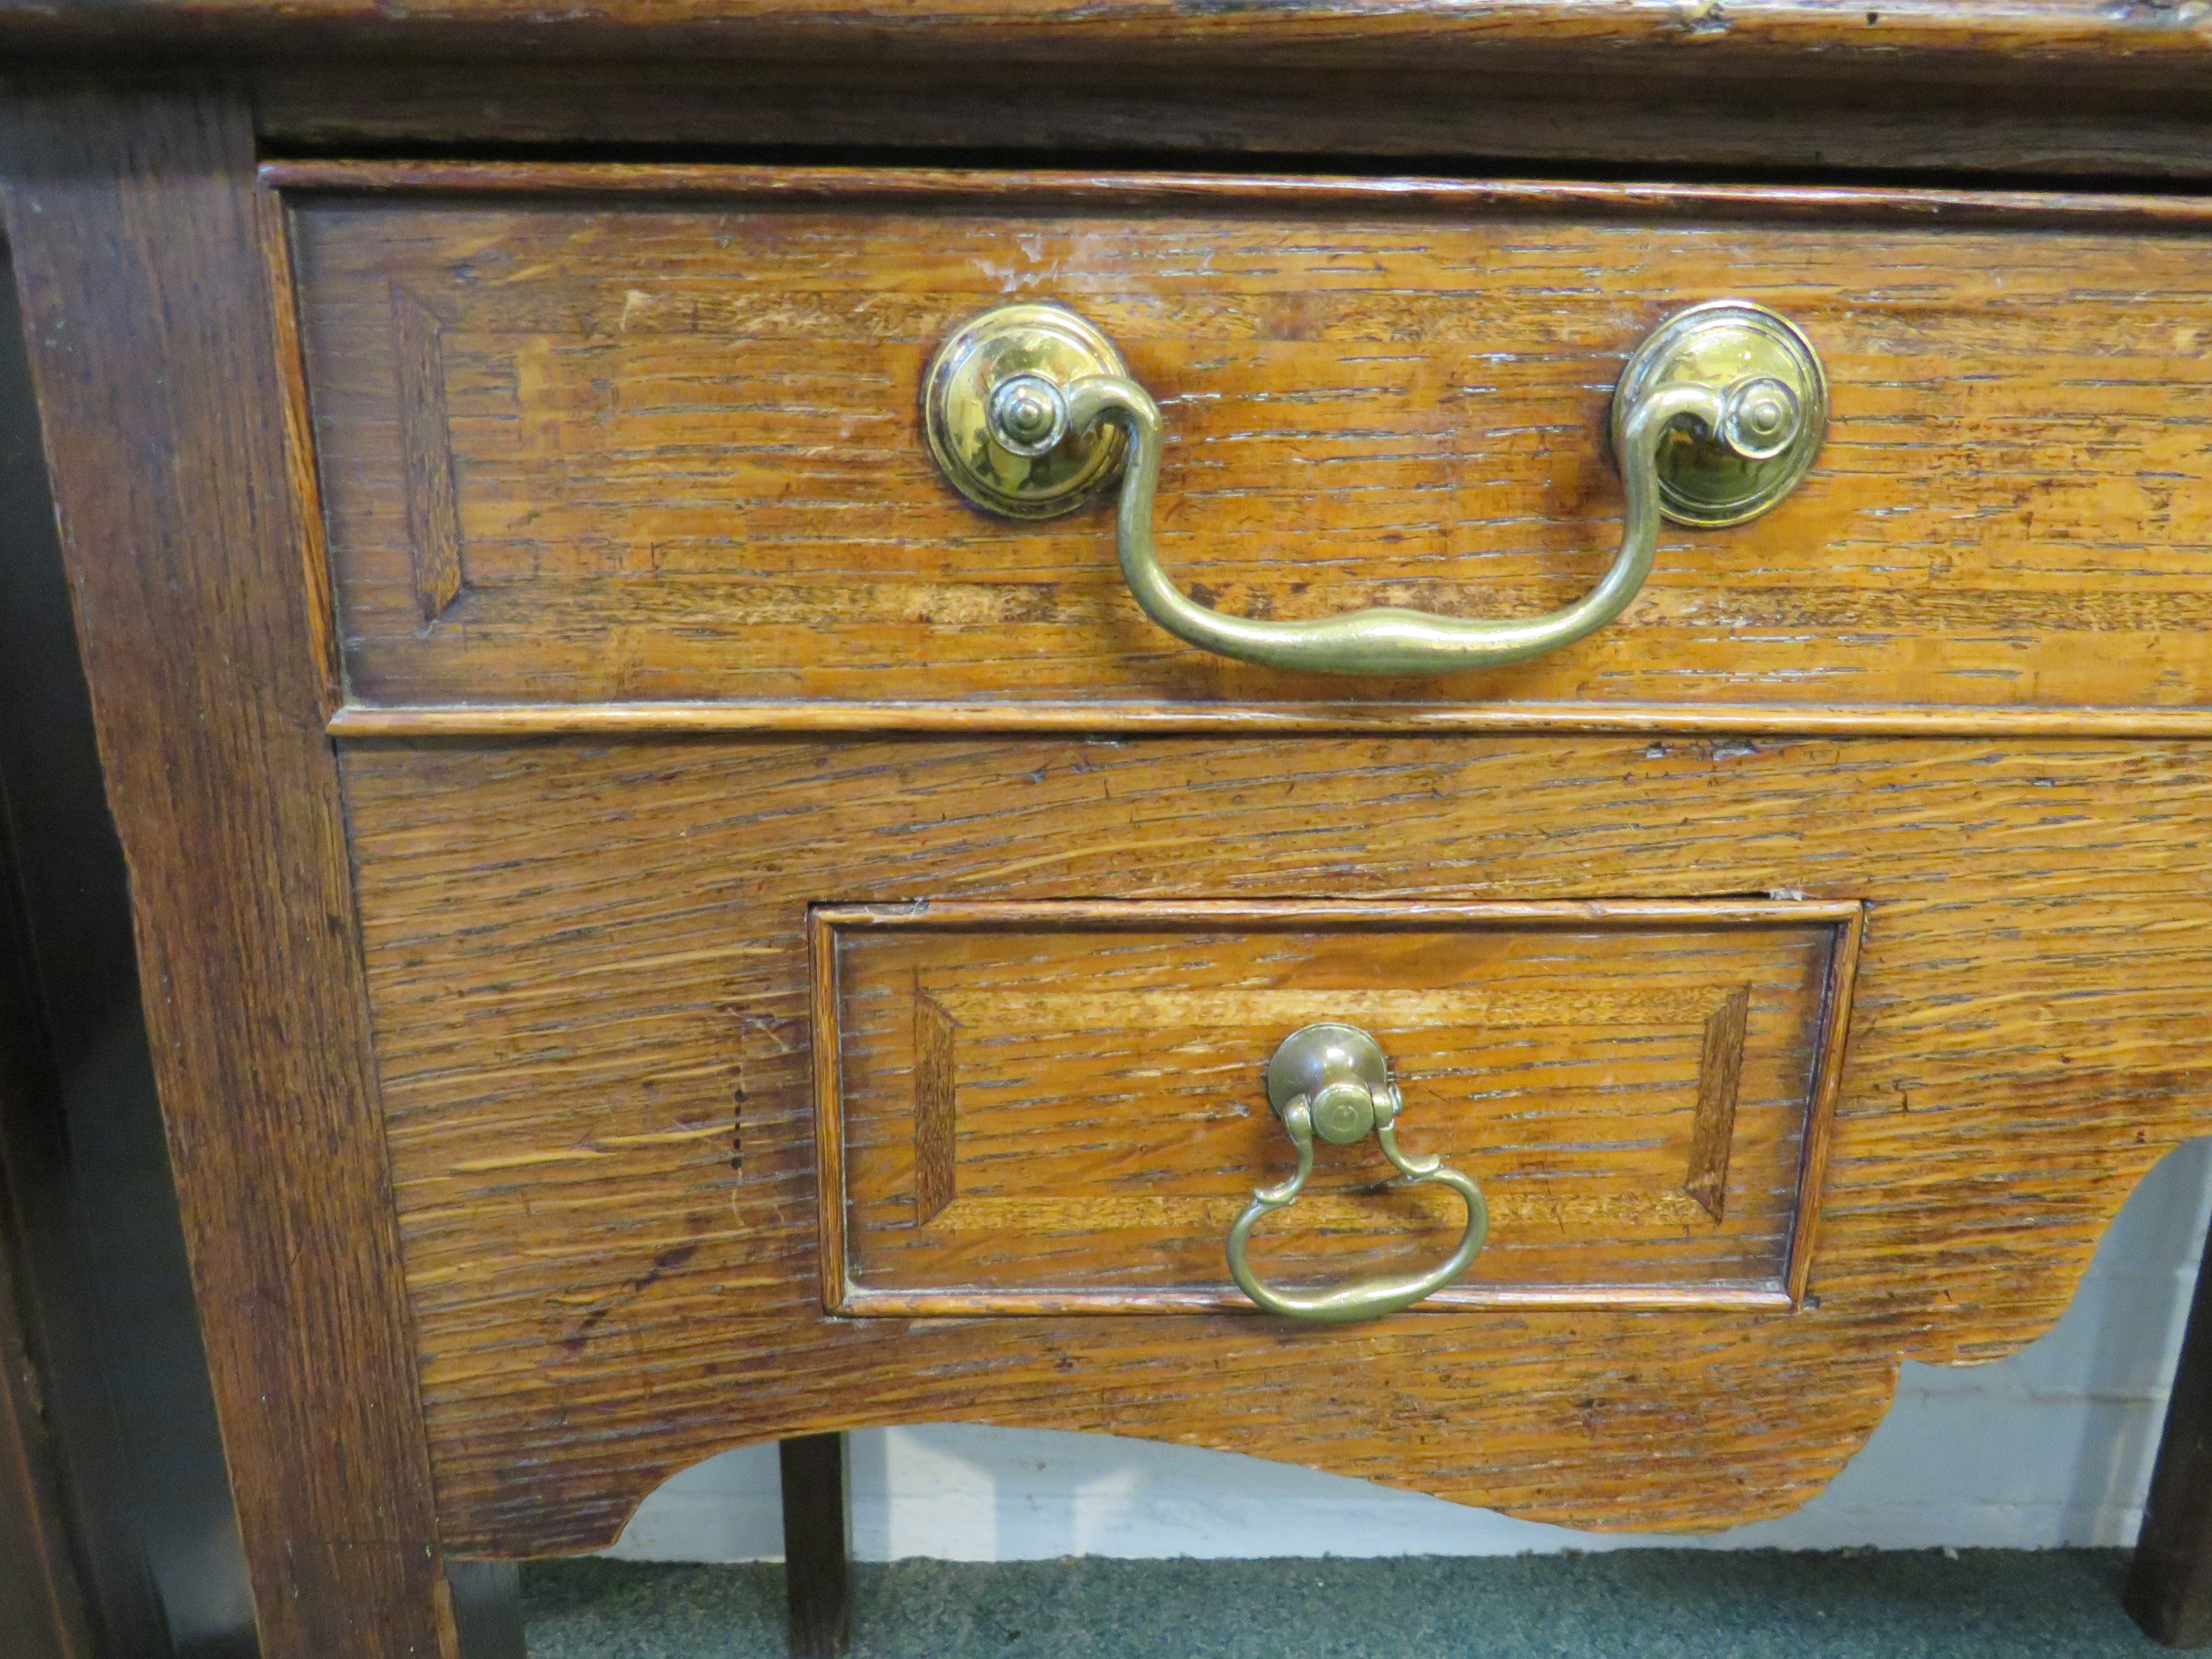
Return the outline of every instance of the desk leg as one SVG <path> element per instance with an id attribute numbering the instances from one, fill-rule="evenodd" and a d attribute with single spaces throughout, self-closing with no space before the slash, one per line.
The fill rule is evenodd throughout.
<path id="1" fill-rule="evenodd" d="M 849 1485 L 844 1436 L 831 1432 L 784 1440 L 779 1445 L 788 1611 L 788 1650 L 793 1659 L 841 1659 L 849 1647 L 852 1623 Z"/>
<path id="2" fill-rule="evenodd" d="M 436 1511 L 377 1082 L 337 751 L 323 727 L 337 686 L 325 579 L 306 574 L 321 520 L 296 426 L 279 204 L 258 184 L 254 104 L 242 81 L 209 78 L 180 54 L 172 83 L 15 70 L 0 110 L 0 193 L 110 805 L 129 871 L 143 1006 L 233 1493 L 266 1659 L 380 1659 L 441 1653 L 451 1624 L 438 1574 Z"/>
<path id="3" fill-rule="evenodd" d="M 510 1560 L 447 1558 L 444 1563 L 461 1659 L 526 1659 L 518 1562 Z"/>
<path id="4" fill-rule="evenodd" d="M 2142 1527 L 2124 1595 L 2127 1609 L 2151 1639 L 2172 1648 L 2212 1646 L 2212 1248 L 2200 1269 Z"/>

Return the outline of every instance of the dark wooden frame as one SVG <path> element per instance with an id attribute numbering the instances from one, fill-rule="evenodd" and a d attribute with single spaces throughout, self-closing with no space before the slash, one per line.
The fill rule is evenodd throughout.
<path id="1" fill-rule="evenodd" d="M 2206 177 L 2208 59 L 2186 8 L 2115 8 L 2100 0 L 1981 9 L 1943 0 L 1732 0 L 1724 9 L 1593 3 L 1589 0 L 1418 0 L 1382 11 L 1347 3 L 1190 9 L 1123 0 L 1075 7 L 1049 0 L 935 0 L 878 19 L 861 10 L 766 0 L 596 0 L 550 12 L 525 0 L 452 0 L 430 10 L 381 7 L 368 0 L 300 0 L 281 5 L 154 0 L 94 6 L 3 0 L 0 44 L 11 56 L 127 52 L 248 65 L 264 131 L 292 148 L 440 144 L 896 145 L 912 149 L 1085 150 L 1086 165 L 1110 154 L 1481 156 L 1491 169 L 1554 157 L 1601 167 L 1887 168 L 2101 176 Z"/>
<path id="2" fill-rule="evenodd" d="M 144 1027 L 126 871 L 107 804 L 63 563 L 12 270 L 0 285 L 0 810 L 14 857 L 3 878 L 18 979 L 0 1000 L 9 1058 L 0 1089 L 0 1164 L 14 1215 L 17 1298 L 59 1516 L 92 1652 L 160 1657 L 185 1648 L 205 1659 L 256 1652 L 245 1574 Z"/>
<path id="3" fill-rule="evenodd" d="M 283 429 L 283 391 L 254 183 L 254 137 L 247 99 L 223 85 L 149 91 L 52 84 L 8 102 L 0 114 L 0 180 L 111 802 L 135 881 L 136 924 L 150 1033 L 264 1652 L 356 1659 L 455 1651 L 459 1637 L 439 1551 L 374 1097 L 361 964 L 313 600 L 301 579 L 297 489 Z M 303 1447 L 343 1448 L 337 1457 L 302 1457 Z"/>
<path id="4" fill-rule="evenodd" d="M 0 182 L 34 358 L 58 517 L 79 613 L 111 799 L 138 883 L 137 926 L 171 1138 L 203 1305 L 239 1314 L 209 1321 L 210 1350 L 266 1652 L 380 1659 L 397 1651 L 520 1659 L 522 1629 L 515 1564 L 441 1558 L 392 1231 L 332 744 L 322 729 L 336 699 L 322 582 L 300 580 L 299 550 L 318 552 L 312 474 L 300 461 L 297 388 L 284 374 L 288 308 L 269 292 L 271 222 L 255 186 L 251 114 L 236 88 L 220 87 L 140 94 L 84 88 L 9 105 L 0 115 Z M 843 1653 L 850 1633 L 849 1520 L 842 1436 L 825 1434 L 784 1447 L 793 1652 L 813 1659 Z M 5 1319 L 0 1322 L 12 1447 L 21 1449 L 27 1526 L 46 1493 Z M 86 1639 L 69 1577 L 51 1581 L 57 1644 Z M 293 1452 L 306 1444 L 347 1449 L 320 1464 Z"/>

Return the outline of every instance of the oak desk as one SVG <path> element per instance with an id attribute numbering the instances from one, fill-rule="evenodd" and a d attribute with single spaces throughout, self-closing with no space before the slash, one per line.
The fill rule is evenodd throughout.
<path id="1" fill-rule="evenodd" d="M 1109 1430 L 1254 1451 L 1586 1527 L 1714 1527 L 1794 1508 L 1872 1431 L 1903 1358 L 1995 1358 L 2048 1328 L 2134 1179 L 2211 1115 L 2200 992 L 2212 967 L 2212 604 L 2205 31 L 2190 8 L 1808 4 L 822 10 L 754 4 L 378 7 L 149 3 L 0 12 L 10 50 L 0 172 L 112 797 L 127 850 L 169 1133 L 266 1650 L 274 1656 L 458 1653 L 480 1563 L 599 1547 L 666 1476 L 732 1443 L 933 1418 Z M 2188 1504 L 2141 1594 L 2172 1636 L 2192 1634 Z M 1712 301 L 1776 320 L 1689 363 L 1662 350 Z M 1285 1036 L 1316 1024 L 1367 1033 L 1310 1075 L 1265 1069 Z M 1053 340 L 963 333 L 1012 304 Z"/>

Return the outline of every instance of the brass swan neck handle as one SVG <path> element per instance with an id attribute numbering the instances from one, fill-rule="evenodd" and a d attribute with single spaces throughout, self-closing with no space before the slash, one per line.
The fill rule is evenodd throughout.
<path id="1" fill-rule="evenodd" d="M 1010 307 L 973 321 L 940 351 L 924 392 L 931 446 L 947 477 L 978 503 L 1015 516 L 1043 517 L 1078 504 L 1121 468 L 1115 536 L 1121 572 L 1137 603 L 1157 624 L 1187 643 L 1228 657 L 1285 670 L 1370 675 L 1429 675 L 1498 666 L 1531 659 L 1579 640 L 1621 615 L 1651 572 L 1662 519 L 1711 526 L 1742 522 L 1778 501 L 1808 471 L 1826 423 L 1826 381 L 1809 343 L 1783 319 L 1743 301 L 1716 301 L 1679 313 L 1650 335 L 1632 357 L 1616 391 L 1612 435 L 1626 495 L 1620 546 L 1605 575 L 1577 601 L 1528 618 L 1464 618 L 1395 607 L 1364 609 L 1311 621 L 1235 617 L 1192 601 L 1161 567 L 1152 532 L 1164 434 L 1153 398 L 1126 373 L 1110 343 L 1073 313 L 1043 306 Z"/>
<path id="2" fill-rule="evenodd" d="M 1376 675 L 1435 674 L 1516 663 L 1571 643 L 1615 619 L 1632 602 L 1652 568 L 1662 520 L 1655 448 L 1665 429 L 1686 418 L 1717 430 L 1723 417 L 1723 399 L 1705 386 L 1670 386 L 1639 402 L 1628 422 L 1623 443 L 1626 509 L 1620 550 L 1602 579 L 1581 599 L 1553 611 L 1528 618 L 1463 618 L 1397 607 L 1368 608 L 1305 622 L 1242 618 L 1200 605 L 1182 592 L 1165 573 L 1155 551 L 1152 525 L 1161 447 L 1160 416 L 1154 400 L 1132 380 L 1103 376 L 1079 380 L 1066 389 L 1069 425 L 1082 433 L 1103 419 L 1121 424 L 1130 438 L 1117 508 L 1116 548 L 1123 576 L 1139 605 L 1155 623 L 1185 642 L 1221 655 L 1285 670 Z"/>

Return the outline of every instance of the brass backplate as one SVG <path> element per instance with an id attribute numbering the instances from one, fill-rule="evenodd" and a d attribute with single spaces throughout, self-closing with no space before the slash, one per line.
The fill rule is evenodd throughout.
<path id="1" fill-rule="evenodd" d="M 1378 1099 L 1387 1095 L 1391 1083 L 1386 1054 L 1375 1037 L 1358 1027 L 1338 1022 L 1320 1022 L 1302 1027 L 1284 1039 L 1275 1050 L 1266 1069 L 1266 1085 L 1272 1109 L 1279 1118 L 1296 1098 L 1316 1097 L 1333 1084 L 1354 1083 Z"/>
<path id="2" fill-rule="evenodd" d="M 1105 426 L 1087 433 L 1071 432 L 1042 454 L 1026 455 L 997 440 L 990 423 L 991 395 L 1001 384 L 1018 375 L 1034 375 L 1062 387 L 1087 376 L 1127 374 L 1121 356 L 1100 331 L 1076 314 L 1055 305 L 1024 303 L 998 307 L 970 319 L 951 336 L 936 355 L 923 381 L 922 416 L 929 450 L 943 474 L 967 499 L 993 513 L 1028 520 L 1054 517 L 1079 507 L 1112 479 L 1127 442 L 1119 427 Z"/>
<path id="3" fill-rule="evenodd" d="M 1696 381 L 1720 391 L 1747 392 L 1753 404 L 1778 386 L 1780 416 L 1771 453 L 1744 453 L 1765 448 L 1753 434 L 1735 447 L 1718 435 L 1681 425 L 1669 434 L 1657 458 L 1662 512 L 1672 521 L 1696 527 L 1717 528 L 1745 522 L 1771 509 L 1807 475 L 1825 437 L 1829 395 L 1822 364 L 1808 338 L 1785 319 L 1753 301 L 1724 299 L 1694 305 L 1665 319 L 1632 352 L 1613 395 L 1612 437 L 1617 455 L 1626 412 L 1643 397 L 1671 384 Z"/>

